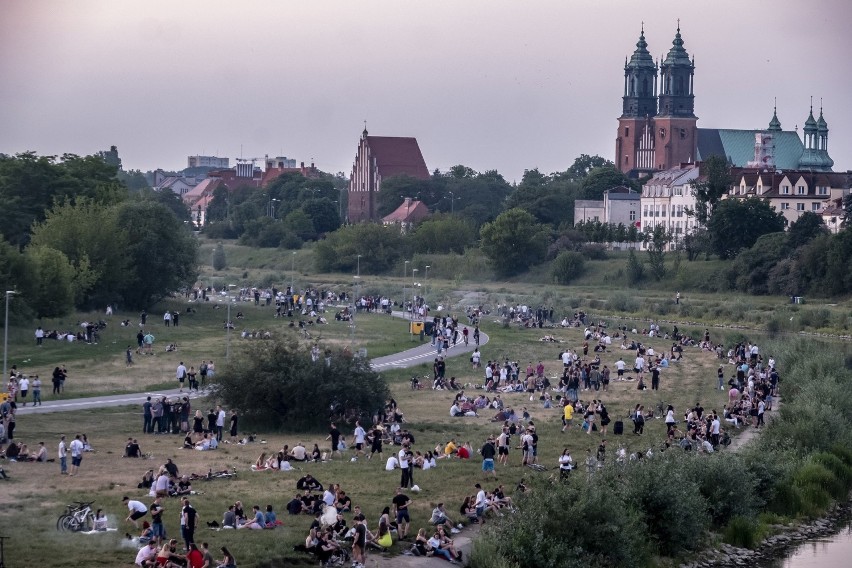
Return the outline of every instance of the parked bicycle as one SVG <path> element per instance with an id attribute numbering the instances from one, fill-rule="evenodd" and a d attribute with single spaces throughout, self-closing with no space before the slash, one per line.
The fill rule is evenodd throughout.
<path id="1" fill-rule="evenodd" d="M 83 502 L 75 501 L 73 504 L 68 506 L 65 512 L 57 519 L 57 530 L 62 531 L 70 531 L 74 532 L 87 531 L 92 529 L 94 522 L 94 515 L 91 506 L 94 502 Z"/>

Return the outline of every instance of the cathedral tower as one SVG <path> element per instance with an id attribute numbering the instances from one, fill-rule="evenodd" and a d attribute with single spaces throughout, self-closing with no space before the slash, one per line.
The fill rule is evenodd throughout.
<path id="1" fill-rule="evenodd" d="M 660 66 L 660 78 L 658 112 L 654 120 L 655 132 L 655 169 L 662 170 L 677 166 L 681 163 L 694 161 L 696 156 L 697 138 L 697 118 L 694 113 L 694 58 L 692 61 L 684 48 L 679 25 L 670 50 Z"/>
<path id="2" fill-rule="evenodd" d="M 647 49 L 643 26 L 634 52 L 629 60 L 625 59 L 624 74 L 623 113 L 619 119 L 619 127 L 616 142 L 616 163 L 621 171 L 625 173 L 650 170 L 654 168 L 654 132 L 652 119 L 657 113 L 657 87 L 658 67 Z"/>

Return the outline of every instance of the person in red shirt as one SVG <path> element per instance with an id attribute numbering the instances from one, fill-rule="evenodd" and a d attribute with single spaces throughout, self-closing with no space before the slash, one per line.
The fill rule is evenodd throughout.
<path id="1" fill-rule="evenodd" d="M 203 555 L 198 548 L 195 543 L 190 543 L 189 547 L 189 551 L 186 557 L 189 568 L 202 568 L 204 565 L 204 559 Z"/>
<path id="2" fill-rule="evenodd" d="M 458 448 L 457 453 L 457 457 L 460 459 L 470 459 L 470 446 L 468 442 Z"/>

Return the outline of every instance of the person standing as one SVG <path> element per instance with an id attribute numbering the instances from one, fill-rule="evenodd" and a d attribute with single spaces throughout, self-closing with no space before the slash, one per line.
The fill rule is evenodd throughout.
<path id="1" fill-rule="evenodd" d="M 224 410 L 221 405 L 217 405 L 216 412 L 217 410 L 216 427 L 216 431 L 217 441 L 221 442 L 223 439 L 224 422 L 225 420 L 226 414 Z"/>
<path id="2" fill-rule="evenodd" d="M 176 378 L 179 383 L 179 392 L 183 393 L 183 388 L 184 382 L 187 376 L 187 369 L 182 360 L 177 367 L 176 372 Z"/>
<path id="3" fill-rule="evenodd" d="M 651 388 L 653 390 L 659 390 L 660 371 L 658 366 L 655 365 L 650 368 L 652 381 Z"/>
<path id="4" fill-rule="evenodd" d="M 489 473 L 496 479 L 496 472 L 494 468 L 494 458 L 496 451 L 493 438 L 489 437 L 480 451 L 483 459 L 482 466 L 482 471 L 486 477 Z"/>
<path id="5" fill-rule="evenodd" d="M 72 462 L 70 476 L 75 476 L 78 472 L 81 464 L 84 447 L 83 443 L 81 440 L 81 435 L 77 434 L 72 442 L 71 441 L 70 447 Z"/>
<path id="6" fill-rule="evenodd" d="M 182 513 L 182 536 L 185 542 L 186 548 L 189 551 L 190 544 L 194 542 L 194 534 L 198 520 L 198 515 L 196 510 L 191 505 L 188 499 L 184 498 L 182 502 L 183 506 Z"/>
<path id="7" fill-rule="evenodd" d="M 164 314 L 163 319 L 165 327 L 169 327 L 171 322 L 171 312 L 167 310 Z"/>
<path id="8" fill-rule="evenodd" d="M 355 517 L 355 524 L 354 528 L 355 532 L 352 549 L 353 563 L 351 568 L 364 568 L 365 556 L 367 540 L 367 528 L 364 522 L 365 518 L 363 514 L 360 514 Z"/>
<path id="9" fill-rule="evenodd" d="M 149 433 L 153 432 L 152 417 L 152 409 L 151 396 L 148 396 L 145 403 L 143 403 L 143 433 Z"/>
<path id="10" fill-rule="evenodd" d="M 147 319 L 147 314 L 146 310 L 143 310 L 140 315 L 140 319 L 141 325 L 145 326 Z"/>
<path id="11" fill-rule="evenodd" d="M 206 379 L 208 374 L 208 366 L 206 361 L 202 360 L 199 370 L 200 380 L 201 386 L 204 387 L 206 383 Z"/>
<path id="12" fill-rule="evenodd" d="M 32 385 L 33 391 L 33 406 L 42 406 L 41 395 L 41 388 L 42 384 L 38 376 L 39 375 L 35 375 Z"/>
<path id="13" fill-rule="evenodd" d="M 208 362 L 207 376 L 212 379 L 215 375 L 215 365 L 213 361 L 212 360 Z"/>
<path id="14" fill-rule="evenodd" d="M 402 449 L 398 453 L 398 459 L 401 470 L 401 481 L 400 485 L 403 489 L 413 485 L 413 477 L 411 471 L 412 470 L 411 463 L 412 454 L 408 445 L 403 445 Z"/>
<path id="15" fill-rule="evenodd" d="M 355 428 L 353 434 L 355 440 L 356 456 L 364 453 L 364 445 L 366 436 L 366 432 L 361 425 L 360 421 L 356 421 Z"/>
<path id="16" fill-rule="evenodd" d="M 230 419 L 230 431 L 231 441 L 235 443 L 238 431 L 238 417 L 236 409 L 232 409 Z"/>
<path id="17" fill-rule="evenodd" d="M 132 353 L 132 349 L 131 345 L 128 345 L 126 349 L 126 367 L 129 367 L 133 365 Z"/>
<path id="18" fill-rule="evenodd" d="M 41 326 L 38 326 L 35 332 L 36 345 L 40 347 L 43 345 L 44 332 Z"/>
<path id="19" fill-rule="evenodd" d="M 476 483 L 475 488 L 477 489 L 477 493 L 475 501 L 475 505 L 476 517 L 480 525 L 483 525 L 485 522 L 484 516 L 487 504 L 487 498 L 485 492 L 480 483 Z"/>
<path id="20" fill-rule="evenodd" d="M 396 495 L 391 499 L 395 509 L 398 534 L 400 540 L 405 539 L 410 525 L 410 517 L 408 508 L 411 502 L 408 496 L 402 493 L 403 488 L 397 488 Z"/>
<path id="21" fill-rule="evenodd" d="M 67 466 L 67 455 L 66 436 L 61 434 L 60 441 L 58 447 L 58 455 L 60 466 L 60 475 L 68 475 Z"/>
<path id="22" fill-rule="evenodd" d="M 27 403 L 27 397 L 30 385 L 29 380 L 27 376 L 22 376 L 22 378 L 20 379 L 18 387 L 19 387 L 21 395 L 21 399 L 24 407 L 26 407 Z"/>

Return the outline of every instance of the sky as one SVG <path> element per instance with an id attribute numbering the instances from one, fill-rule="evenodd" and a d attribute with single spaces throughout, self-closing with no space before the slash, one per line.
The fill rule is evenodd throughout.
<path id="1" fill-rule="evenodd" d="M 812 95 L 816 114 L 822 97 L 835 172 L 852 168 L 852 33 L 852 4 L 846 0 L 679 0 L 300 0 L 205 0 L 0 0 L 0 153 L 89 154 L 117 145 L 125 169 L 181 169 L 194 154 L 251 158 L 284 155 L 329 171 L 350 173 L 364 121 L 371 135 L 417 137 L 429 170 L 463 164 L 479 171 L 497 169 L 510 181 L 519 181 L 525 169 L 539 168 L 544 173 L 563 171 L 583 152 L 613 159 L 618 116 L 621 112 L 624 60 L 634 49 L 643 22 L 650 53 L 656 58 L 669 51 L 679 20 L 685 48 L 695 59 L 695 105 L 699 128 L 766 128 L 777 96 L 778 116 L 785 130 L 804 125 Z"/>

